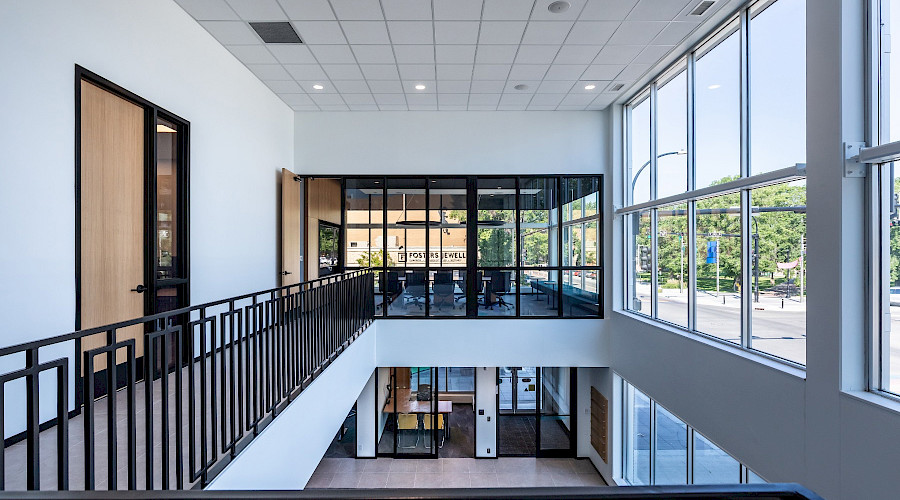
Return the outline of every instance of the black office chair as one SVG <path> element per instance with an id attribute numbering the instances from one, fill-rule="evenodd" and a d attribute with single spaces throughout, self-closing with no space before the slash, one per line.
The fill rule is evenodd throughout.
<path id="1" fill-rule="evenodd" d="M 385 279 L 385 284 L 384 289 L 387 293 L 388 301 L 389 304 L 395 300 L 397 296 L 401 294 L 402 290 L 399 279 L 399 273 L 396 271 L 388 271 L 384 273 Z"/>
<path id="2" fill-rule="evenodd" d="M 412 303 L 420 308 L 424 308 L 424 301 L 426 296 L 425 283 L 425 271 L 415 271 L 406 275 L 406 291 L 408 295 L 406 299 L 406 304 Z"/>
<path id="3" fill-rule="evenodd" d="M 433 305 L 439 310 L 445 305 L 450 305 L 451 309 L 454 307 L 454 293 L 455 287 L 452 272 L 436 272 L 432 283 L 433 291 Z"/>
<path id="4" fill-rule="evenodd" d="M 485 293 L 485 306 L 490 309 L 495 305 L 509 309 L 513 307 L 504 300 L 504 295 L 511 292 L 511 280 L 510 271 L 491 271 L 489 274 L 490 280 Z"/>

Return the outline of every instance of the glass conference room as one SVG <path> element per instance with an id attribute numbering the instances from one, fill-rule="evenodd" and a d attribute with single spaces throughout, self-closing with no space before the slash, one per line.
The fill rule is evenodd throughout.
<path id="1" fill-rule="evenodd" d="M 599 287 L 601 280 L 601 176 L 546 176 L 503 177 L 487 176 L 444 177 L 347 177 L 342 180 L 344 188 L 344 261 L 348 269 L 371 267 L 376 271 L 376 315 L 401 318 L 408 317 L 600 317 L 602 298 Z"/>

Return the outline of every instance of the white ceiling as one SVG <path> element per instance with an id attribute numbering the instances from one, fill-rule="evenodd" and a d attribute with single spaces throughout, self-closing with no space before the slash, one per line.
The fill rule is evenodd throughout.
<path id="1" fill-rule="evenodd" d="M 174 0 L 289 105 L 296 111 L 453 110 L 602 110 L 621 95 L 610 88 L 621 82 L 625 91 L 727 1 L 720 0 L 700 18 L 687 15 L 701 0 L 568 0 L 571 6 L 565 13 L 553 14 L 548 9 L 549 0 Z M 303 41 L 304 45 L 264 44 L 246 22 L 290 20 Z M 519 84 L 528 86 L 526 90 L 515 90 Z"/>

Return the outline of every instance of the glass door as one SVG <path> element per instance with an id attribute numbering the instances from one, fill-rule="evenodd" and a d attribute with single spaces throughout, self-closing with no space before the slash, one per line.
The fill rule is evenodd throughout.
<path id="1" fill-rule="evenodd" d="M 498 406 L 499 410 L 498 433 L 498 454 L 505 456 L 535 456 L 537 451 L 537 404 L 540 368 L 534 367 L 500 367 L 498 373 Z"/>
<path id="2" fill-rule="evenodd" d="M 395 428 L 394 439 L 394 458 L 436 458 L 445 416 L 438 414 L 438 398 L 437 371 L 436 367 L 411 367 L 409 368 L 397 368 L 398 371 L 409 371 L 408 385 L 403 383 L 404 377 L 395 377 L 395 385 L 392 392 Z"/>
<path id="3" fill-rule="evenodd" d="M 575 370 L 567 367 L 545 367 L 540 370 L 540 415 L 538 423 L 538 457 L 563 457 L 574 456 L 575 450 L 574 430 Z"/>

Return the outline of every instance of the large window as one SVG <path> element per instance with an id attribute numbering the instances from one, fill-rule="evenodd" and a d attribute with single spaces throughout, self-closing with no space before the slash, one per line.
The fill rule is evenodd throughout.
<path id="1" fill-rule="evenodd" d="M 778 0 L 752 4 L 730 19 L 634 97 L 625 112 L 628 146 L 624 193 L 630 205 L 616 211 L 625 228 L 626 270 L 626 309 L 673 325 L 799 365 L 806 365 L 806 345 L 805 22 L 805 0 Z"/>
<path id="2" fill-rule="evenodd" d="M 761 483 L 766 481 L 730 455 L 689 425 L 628 382 L 622 380 L 622 404 L 624 423 L 623 443 L 621 460 L 624 479 L 632 485 L 733 484 L 742 483 Z"/>
<path id="3" fill-rule="evenodd" d="M 389 177 L 357 177 L 344 179 L 345 260 L 348 268 L 372 267 L 376 274 L 376 315 L 399 317 L 599 317 L 601 313 L 601 178 L 597 176 L 547 176 Z"/>

